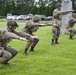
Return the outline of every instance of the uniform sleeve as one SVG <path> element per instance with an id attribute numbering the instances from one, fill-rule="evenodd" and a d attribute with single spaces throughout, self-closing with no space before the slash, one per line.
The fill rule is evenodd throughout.
<path id="1" fill-rule="evenodd" d="M 2 31 L 2 33 L 1 34 L 3 39 L 10 39 L 8 38 L 13 39 L 19 39 L 19 36 L 13 33 L 6 31 Z"/>
<path id="2" fill-rule="evenodd" d="M 53 12 L 57 15 L 65 15 L 71 12 L 70 10 L 64 10 L 66 11 L 60 10 L 62 11 L 55 11 Z"/>
<path id="3" fill-rule="evenodd" d="M 31 35 L 25 32 L 19 31 L 15 31 L 14 33 L 21 37 L 29 37 Z"/>
<path id="4" fill-rule="evenodd" d="M 33 23 L 33 26 L 40 26 L 40 24 L 38 23 Z"/>

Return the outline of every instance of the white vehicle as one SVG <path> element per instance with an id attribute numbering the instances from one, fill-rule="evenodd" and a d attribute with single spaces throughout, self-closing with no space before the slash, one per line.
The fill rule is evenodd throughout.
<path id="1" fill-rule="evenodd" d="M 17 20 L 22 20 L 26 19 L 27 15 L 19 15 L 17 18 Z"/>
<path id="2" fill-rule="evenodd" d="M 7 20 L 11 19 L 12 15 L 13 14 L 9 13 L 7 15 L 7 19 L 6 17 Z"/>
<path id="3" fill-rule="evenodd" d="M 9 20 L 13 17 L 11 16 L 7 16 L 7 18 L 5 19 Z"/>
<path id="4" fill-rule="evenodd" d="M 7 20 L 16 20 L 17 19 L 17 15 L 12 15 L 14 16 L 7 16 Z"/>

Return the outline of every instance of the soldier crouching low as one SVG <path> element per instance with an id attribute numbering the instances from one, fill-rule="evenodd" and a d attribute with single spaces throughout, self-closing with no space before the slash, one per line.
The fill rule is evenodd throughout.
<path id="1" fill-rule="evenodd" d="M 7 28 L 0 29 L 0 64 L 7 64 L 9 60 L 13 58 L 13 57 L 17 55 L 18 51 L 15 49 L 7 45 L 9 41 L 10 42 L 12 39 L 16 39 L 24 41 L 28 41 L 28 40 L 17 35 L 11 32 L 14 31 L 15 31 L 15 30 L 18 26 L 16 22 L 11 20 L 12 21 L 8 21 L 7 24 Z"/>
<path id="2" fill-rule="evenodd" d="M 22 30 L 22 32 L 28 33 L 29 34 L 33 36 L 34 36 L 33 32 L 36 32 L 39 28 L 40 27 L 44 26 L 48 26 L 52 24 L 46 24 L 38 22 L 41 20 L 41 19 L 39 15 L 34 15 L 32 19 L 33 20 L 30 20 L 27 22 L 25 26 Z M 27 42 L 27 44 L 24 51 L 24 55 L 27 55 L 27 51 L 29 48 L 30 47 L 32 48 L 29 50 L 33 52 L 35 47 L 39 41 L 39 39 L 36 35 L 34 39 L 32 40 L 34 41 L 29 42 L 31 41 Z"/>

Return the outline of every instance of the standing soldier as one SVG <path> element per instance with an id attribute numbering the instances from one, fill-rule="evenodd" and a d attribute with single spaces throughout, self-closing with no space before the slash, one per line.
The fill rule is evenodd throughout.
<path id="1" fill-rule="evenodd" d="M 76 30 L 72 27 L 75 25 L 76 21 L 76 19 L 75 18 L 71 18 L 67 24 L 66 25 L 66 29 L 69 33 L 70 31 L 70 37 L 68 38 L 72 40 L 72 37 L 76 34 Z"/>
<path id="2" fill-rule="evenodd" d="M 3 64 L 7 64 L 10 59 L 12 59 L 16 54 L 17 56 L 18 51 L 15 49 L 7 45 L 8 43 L 9 42 L 13 39 L 18 39 L 24 41 L 28 41 L 28 40 L 17 35 L 13 33 L 10 32 L 14 31 L 18 26 L 17 23 L 14 21 L 9 21 L 7 24 L 7 28 L 1 29 L 0 30 L 0 63 Z"/>
<path id="3" fill-rule="evenodd" d="M 56 6 L 56 8 L 53 12 L 53 23 L 52 36 L 52 44 L 51 42 L 52 45 L 59 44 L 58 41 L 58 40 L 60 33 L 60 29 L 62 22 L 61 23 L 62 19 L 62 15 L 65 15 L 71 12 L 74 12 L 74 10 L 70 10 L 62 11 L 61 8 L 61 4 L 58 3 Z"/>
<path id="4" fill-rule="evenodd" d="M 26 25 L 22 30 L 22 31 L 31 35 L 34 36 L 33 32 L 35 32 L 40 28 L 38 27 L 44 26 L 48 26 L 48 24 L 43 24 L 39 22 L 41 19 L 39 15 L 34 15 L 31 21 L 30 19 L 26 24 Z M 33 52 L 35 47 L 39 41 L 39 38 L 37 37 L 35 37 L 32 43 L 32 40 L 31 42 L 29 41 L 26 46 L 24 51 L 24 55 L 27 55 L 27 51 L 31 45 L 31 47 L 30 51 L 32 51 Z"/>

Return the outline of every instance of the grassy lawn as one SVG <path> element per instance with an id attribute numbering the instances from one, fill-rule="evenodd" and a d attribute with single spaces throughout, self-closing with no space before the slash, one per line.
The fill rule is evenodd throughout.
<path id="1" fill-rule="evenodd" d="M 11 64 L 7 65 L 4 65 L 0 64 L 0 75 L 76 75 L 76 34 L 73 38 L 75 39 L 71 40 L 68 39 L 69 35 L 63 35 L 61 34 L 59 39 L 59 43 L 61 44 L 53 46 L 51 44 L 51 34 L 52 36 L 51 31 L 52 27 L 48 26 L 49 27 L 40 27 L 38 31 L 34 34 L 38 36 L 40 40 L 38 44 L 35 48 L 35 52 L 32 52 L 28 51 L 28 56 L 24 56 L 23 53 L 26 43 L 26 42 L 21 41 L 17 40 L 11 40 L 13 41 L 9 43 L 9 45 L 17 49 L 18 49 L 19 52 L 16 57 L 15 57 L 11 60 L 8 62 Z M 2 28 L 6 27 L 6 22 L 0 22 L 0 28 Z M 16 30 L 19 30 L 24 27 L 24 25 L 26 24 L 22 23 L 23 24 L 19 23 L 19 28 Z"/>

